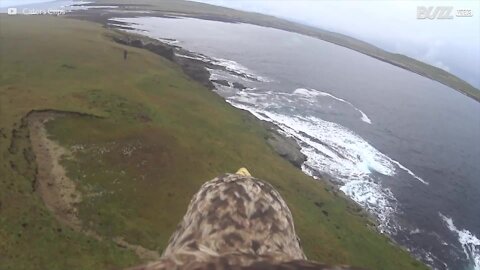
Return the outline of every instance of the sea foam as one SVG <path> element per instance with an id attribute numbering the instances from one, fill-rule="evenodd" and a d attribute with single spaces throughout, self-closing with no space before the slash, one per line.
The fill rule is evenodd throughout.
<path id="1" fill-rule="evenodd" d="M 439 212 L 439 215 L 446 225 L 450 231 L 454 233 L 457 237 L 459 242 L 460 243 L 467 258 L 471 263 L 474 270 L 480 270 L 480 239 L 473 234 L 469 231 L 465 229 L 458 229 L 453 222 L 452 218 L 446 216 Z"/>
<path id="2" fill-rule="evenodd" d="M 318 172 L 330 175 L 339 186 L 341 191 L 368 210 L 378 218 L 380 231 L 396 231 L 394 219 L 396 212 L 400 211 L 398 207 L 398 203 L 391 190 L 382 186 L 374 174 L 380 174 L 388 176 L 394 176 L 398 170 L 403 170 L 424 184 L 429 184 L 397 161 L 382 153 L 354 132 L 339 124 L 327 121 L 312 115 L 303 115 L 292 107 L 302 107 L 308 105 L 301 102 L 314 103 L 314 97 L 330 97 L 353 106 L 351 103 L 327 93 L 311 89 L 299 88 L 290 93 L 271 91 L 235 91 L 233 95 L 226 96 L 227 102 L 238 108 L 249 111 L 259 119 L 273 123 L 279 127 L 283 133 L 297 140 L 301 147 L 301 151 L 308 157 L 303 166 L 304 172 L 313 176 Z"/>
<path id="3" fill-rule="evenodd" d="M 335 96 L 329 93 L 313 89 L 297 88 L 293 93 L 298 95 L 302 95 L 308 97 L 315 97 L 319 96 L 328 97 L 344 103 L 349 105 L 353 108 L 358 112 L 359 112 L 361 116 L 361 120 L 369 124 L 373 124 L 372 123 L 369 117 L 361 110 L 355 106 L 351 103 L 341 98 Z"/>

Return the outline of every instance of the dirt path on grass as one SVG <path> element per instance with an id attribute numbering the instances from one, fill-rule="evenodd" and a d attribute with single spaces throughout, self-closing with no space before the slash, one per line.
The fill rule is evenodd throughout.
<path id="1" fill-rule="evenodd" d="M 36 157 L 37 167 L 37 178 L 35 190 L 39 193 L 46 206 L 55 216 L 60 222 L 76 230 L 81 230 L 81 222 L 77 216 L 77 211 L 75 204 L 81 202 L 81 194 L 77 191 L 75 183 L 67 177 L 65 169 L 61 166 L 60 161 L 62 157 L 69 154 L 67 150 L 52 140 L 48 139 L 45 123 L 55 118 L 55 114 L 51 112 L 32 113 L 28 118 L 28 123 L 32 147 Z"/>
<path id="2" fill-rule="evenodd" d="M 49 139 L 45 124 L 56 117 L 61 117 L 66 115 L 64 113 L 47 111 L 49 112 L 36 112 L 30 113 L 27 120 L 32 148 L 35 154 L 35 158 L 37 166 L 36 183 L 35 189 L 43 200 L 46 206 L 54 215 L 59 222 L 71 228 L 76 231 L 81 232 L 100 241 L 105 240 L 94 231 L 83 229 L 81 220 L 78 217 L 78 210 L 75 205 L 82 201 L 82 195 L 76 186 L 75 182 L 67 176 L 66 171 L 60 163 L 62 158 L 70 156 L 70 152 L 66 149 L 54 141 Z M 150 250 L 138 245 L 131 244 L 127 242 L 121 237 L 115 237 L 112 241 L 116 243 L 119 247 L 125 248 L 135 252 L 140 259 L 145 260 L 153 260 L 161 258 L 157 251 Z"/>

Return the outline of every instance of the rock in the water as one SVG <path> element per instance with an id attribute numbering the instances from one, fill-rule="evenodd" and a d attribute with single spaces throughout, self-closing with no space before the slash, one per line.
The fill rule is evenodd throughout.
<path id="1" fill-rule="evenodd" d="M 247 87 L 242 84 L 237 82 L 233 82 L 233 86 L 235 89 L 242 90 L 246 89 Z"/>
<path id="2" fill-rule="evenodd" d="M 215 79 L 217 80 L 212 80 L 212 82 L 228 87 L 230 86 L 229 82 L 227 80 L 219 79 Z"/>

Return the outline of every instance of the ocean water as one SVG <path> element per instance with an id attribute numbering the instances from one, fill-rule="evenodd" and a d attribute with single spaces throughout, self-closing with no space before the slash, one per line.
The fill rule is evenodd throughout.
<path id="1" fill-rule="evenodd" d="M 250 25 L 183 18 L 136 17 L 111 19 L 111 27 L 126 22 L 139 33 L 171 43 L 195 53 L 192 57 L 224 67 L 210 70 L 212 80 L 227 80 L 230 86 L 216 85 L 216 92 L 225 98 L 231 105 L 249 111 L 260 119 L 275 123 L 284 134 L 297 140 L 307 158 L 302 168 L 304 172 L 315 177 L 328 176 L 347 195 L 378 218 L 380 230 L 389 235 L 434 269 L 480 269 L 480 103 L 473 100 L 439 83 L 348 49 L 313 38 L 274 29 Z M 232 86 L 235 81 L 247 87 L 241 90 Z"/>

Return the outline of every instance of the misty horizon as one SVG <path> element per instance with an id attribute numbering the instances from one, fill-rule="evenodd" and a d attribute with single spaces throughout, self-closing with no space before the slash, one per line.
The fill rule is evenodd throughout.
<path id="1" fill-rule="evenodd" d="M 480 33 L 480 21 L 478 15 L 480 11 L 480 2 L 470 1 L 403 1 L 399 2 L 389 1 L 372 1 L 368 2 L 340 1 L 255 1 L 195 0 L 200 2 L 269 15 L 325 30 L 340 33 L 369 43 L 384 50 L 394 53 L 402 54 L 442 69 L 457 76 L 478 88 L 480 87 L 480 43 L 480 37 L 472 33 Z M 439 19 L 417 19 L 417 6 L 434 7 L 453 7 L 452 14 L 454 18 L 445 20 Z M 456 12 L 460 9 L 472 10 L 473 17 L 456 17 Z"/>

